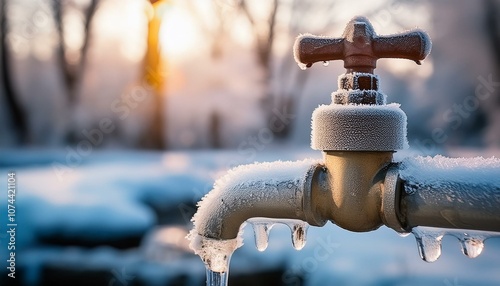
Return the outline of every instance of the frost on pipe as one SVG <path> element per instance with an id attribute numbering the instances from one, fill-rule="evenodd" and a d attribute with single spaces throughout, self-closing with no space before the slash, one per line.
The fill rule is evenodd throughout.
<path id="1" fill-rule="evenodd" d="M 492 231 L 500 232 L 500 160 L 496 158 L 448 158 L 441 156 L 434 157 L 424 157 L 408 158 L 402 161 L 400 172 L 400 177 L 403 181 L 403 188 L 400 209 L 401 222 L 405 225 L 408 230 L 417 226 L 440 227 L 447 228 Z"/>
<path id="2" fill-rule="evenodd" d="M 307 180 L 319 163 L 317 160 L 304 160 L 293 162 L 284 162 L 258 163 L 236 167 L 228 172 L 225 176 L 216 181 L 213 190 L 206 195 L 198 205 L 198 209 L 193 218 L 194 227 L 193 231 L 205 237 L 217 239 L 236 239 L 240 225 L 248 219 L 254 217 L 283 218 L 307 220 L 303 204 L 305 190 L 309 188 Z"/>
<path id="3" fill-rule="evenodd" d="M 261 217 L 281 219 L 295 219 L 307 221 L 309 211 L 304 197 L 309 195 L 311 174 L 320 163 L 316 160 L 309 160 L 286 162 L 258 163 L 237 167 L 229 171 L 227 175 L 216 181 L 213 190 L 206 195 L 198 205 L 198 210 L 193 219 L 194 227 L 189 236 L 191 248 L 208 264 L 208 260 L 213 264 L 214 260 L 222 260 L 216 265 L 223 265 L 229 257 L 224 255 L 233 251 L 240 245 L 237 238 L 240 227 L 246 220 L 255 217 Z M 222 250 L 213 252 L 209 248 L 219 248 Z M 222 252 L 222 258 L 218 256 Z"/>

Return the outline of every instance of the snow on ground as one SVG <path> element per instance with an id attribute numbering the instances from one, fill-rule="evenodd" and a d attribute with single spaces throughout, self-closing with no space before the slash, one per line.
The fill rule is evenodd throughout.
<path id="1" fill-rule="evenodd" d="M 71 168 L 60 180 L 52 165 L 54 161 L 65 163 L 66 152 L 50 152 L 43 156 L 37 151 L 0 151 L 0 185 L 5 186 L 7 171 L 15 171 L 17 175 L 16 217 L 18 221 L 17 246 L 18 262 L 26 271 L 23 275 L 32 282 L 38 280 L 40 267 L 52 261 L 80 267 L 107 267 L 118 273 L 127 272 L 130 276 L 153 285 L 182 274 L 188 275 L 188 285 L 199 285 L 204 278 L 204 269 L 200 259 L 184 251 L 187 244 L 179 239 L 191 228 L 187 223 L 173 232 L 154 230 L 158 220 L 154 210 L 182 211 L 179 206 L 197 201 L 208 191 L 216 178 L 235 165 L 257 161 L 296 160 L 311 157 L 316 159 L 321 158 L 321 153 L 304 149 L 268 149 L 250 154 L 234 151 L 209 151 L 152 153 L 148 152 L 96 152 Z M 354 233 L 343 230 L 329 223 L 322 228 L 310 227 L 306 246 L 301 252 L 295 251 L 291 244 L 290 232 L 287 226 L 275 226 L 271 231 L 269 246 L 265 252 L 258 252 L 255 247 L 251 226 L 247 225 L 244 232 L 244 245 L 233 254 L 230 271 L 233 275 L 256 272 L 268 269 L 285 269 L 282 280 L 289 285 L 296 285 L 297 275 L 304 276 L 306 285 L 500 285 L 499 267 L 500 239 L 487 239 L 483 253 L 477 259 L 470 259 L 461 254 L 458 241 L 450 236 L 443 239 L 443 255 L 438 261 L 430 264 L 420 260 L 413 235 L 403 238 L 385 227 L 369 233 Z M 45 237 L 78 237 L 82 239 L 98 241 L 124 236 L 147 234 L 140 248 L 121 251 L 107 247 L 98 247 L 87 250 L 77 247 L 42 246 L 38 239 Z M 7 256 L 5 229 L 6 216 L 2 216 L 0 228 L 2 270 Z M 6 214 L 6 195 L 0 202 L 0 213 Z M 152 233 L 161 233 L 155 238 L 151 239 Z"/>

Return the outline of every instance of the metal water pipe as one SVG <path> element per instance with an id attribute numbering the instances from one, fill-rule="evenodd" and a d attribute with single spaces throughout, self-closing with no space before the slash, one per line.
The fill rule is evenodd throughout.
<path id="1" fill-rule="evenodd" d="M 294 49 L 296 61 L 305 67 L 309 67 L 316 62 L 343 60 L 346 73 L 340 76 L 338 81 L 339 89 L 332 94 L 332 104 L 318 107 L 312 115 L 312 148 L 323 152 L 325 159 L 321 162 L 310 161 L 267 163 L 238 167 L 216 182 L 214 189 L 205 197 L 193 219 L 194 227 L 192 234 L 214 240 L 227 240 L 236 238 L 241 224 L 248 219 L 258 217 L 300 219 L 314 226 L 323 226 L 328 220 L 345 229 L 357 232 L 371 231 L 385 225 L 399 232 L 408 232 L 416 226 L 423 226 L 493 231 L 500 231 L 500 160 L 477 158 L 468 160 L 438 157 L 430 158 L 410 158 L 394 163 L 393 153 L 407 147 L 406 132 L 406 115 L 397 104 L 386 104 L 386 97 L 380 90 L 379 78 L 373 74 L 378 58 L 399 58 L 411 60 L 419 64 L 430 52 L 431 42 L 427 34 L 419 29 L 394 35 L 378 36 L 369 21 L 363 17 L 355 17 L 347 25 L 341 38 L 332 38 L 309 35 L 302 35 L 297 38 Z"/>

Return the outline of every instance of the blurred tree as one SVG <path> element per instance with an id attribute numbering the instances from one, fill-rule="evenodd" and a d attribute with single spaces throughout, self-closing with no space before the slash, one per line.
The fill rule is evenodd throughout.
<path id="1" fill-rule="evenodd" d="M 28 143 L 29 139 L 26 118 L 27 115 L 20 102 L 20 98 L 15 89 L 11 75 L 12 75 L 10 51 L 8 45 L 8 40 L 7 36 L 9 32 L 8 30 L 7 13 L 7 8 L 8 0 L 2 0 L 0 3 L 0 27 L 1 63 L 1 80 L 2 78 L 4 92 L 8 109 L 10 111 L 15 132 L 17 133 L 17 142 L 21 145 Z"/>
<path id="2" fill-rule="evenodd" d="M 75 3 L 70 1 L 52 0 L 52 6 L 59 40 L 58 47 L 57 56 L 62 73 L 67 94 L 70 104 L 74 103 L 76 99 L 78 90 L 78 84 L 85 68 L 90 38 L 90 29 L 93 18 L 98 7 L 98 0 L 89 0 L 89 3 L 87 7 L 83 8 L 83 28 L 84 26 L 82 44 L 80 49 L 77 53 L 76 60 L 69 58 L 71 57 L 66 47 L 67 46 L 65 34 L 64 15 L 65 9 L 72 8 L 78 8 Z"/>
<path id="3" fill-rule="evenodd" d="M 153 87 L 153 105 L 154 109 L 151 123 L 141 143 L 141 147 L 156 149 L 163 149 L 167 148 L 167 141 L 164 130 L 165 107 L 164 94 L 163 94 L 165 82 L 165 60 L 162 56 L 161 48 L 159 38 L 162 21 L 168 2 L 167 0 L 150 0 L 152 6 L 152 10 L 148 18 L 147 46 L 144 61 L 143 77 L 146 83 Z"/>
<path id="4" fill-rule="evenodd" d="M 321 2 L 298 0 L 287 1 L 275 0 L 265 2 L 241 0 L 213 0 L 212 7 L 216 18 L 207 20 L 201 15 L 200 10 L 191 0 L 186 2 L 190 12 L 198 23 L 199 28 L 209 36 L 212 50 L 212 56 L 218 59 L 223 51 L 222 45 L 226 44 L 235 20 L 239 18 L 246 19 L 249 25 L 257 64 L 262 73 L 263 85 L 266 91 L 261 103 L 267 122 L 276 117 L 277 113 L 293 115 L 296 113 L 297 103 L 300 99 L 308 74 L 301 72 L 297 67 L 292 56 L 292 47 L 295 36 L 309 27 L 322 27 L 323 31 L 335 23 L 336 19 L 327 15 L 332 14 L 334 9 L 334 1 Z M 281 128 L 271 130 L 277 138 L 284 138 L 288 136 L 293 128 L 293 119 Z M 277 41 L 286 41 L 289 49 L 285 57 L 277 56 L 276 45 Z M 288 83 L 273 86 L 273 82 Z M 303 17 L 308 14 L 316 17 Z M 276 32 L 279 28 L 279 40 Z"/>
<path id="5" fill-rule="evenodd" d="M 79 7 L 75 2 L 71 1 L 52 0 L 52 6 L 58 39 L 58 48 L 56 52 L 58 62 L 62 76 L 70 110 L 74 110 L 79 90 L 79 84 L 85 69 L 87 58 L 90 39 L 90 28 L 96 11 L 98 7 L 98 0 L 89 0 L 87 7 Z M 76 56 L 67 49 L 65 19 L 65 13 L 66 9 L 83 9 L 83 19 L 82 44 L 79 50 L 72 52 L 76 52 Z M 67 132 L 66 139 L 69 143 L 75 143 L 78 136 L 74 127 L 71 123 Z"/>
<path id="6" fill-rule="evenodd" d="M 298 104 L 302 96 L 307 79 L 310 73 L 306 73 L 297 68 L 293 56 L 292 46 L 296 36 L 306 31 L 322 34 L 330 34 L 333 27 L 345 25 L 345 20 L 338 17 L 333 17 L 339 8 L 336 1 L 290 0 L 250 1 L 246 0 L 213 0 L 212 4 L 215 16 L 215 24 L 212 18 L 204 20 L 193 1 L 187 1 L 190 11 L 200 27 L 206 34 L 211 35 L 212 55 L 218 58 L 223 51 L 221 45 L 227 44 L 227 38 L 233 28 L 235 19 L 243 19 L 248 24 L 257 66 L 261 70 L 264 89 L 266 93 L 262 99 L 261 105 L 265 115 L 266 122 L 270 122 L 274 118 L 283 114 L 289 115 L 292 119 L 281 128 L 273 128 L 274 137 L 285 138 L 290 135 L 295 123 L 293 119 L 298 111 Z M 387 0 L 370 6 L 364 10 L 360 9 L 360 13 L 369 17 L 401 0 Z M 283 53 L 283 47 L 287 47 L 287 51 Z"/>

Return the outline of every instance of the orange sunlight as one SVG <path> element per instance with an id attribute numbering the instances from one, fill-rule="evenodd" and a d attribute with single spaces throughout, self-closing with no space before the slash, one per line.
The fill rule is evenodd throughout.
<path id="1" fill-rule="evenodd" d="M 159 39 L 162 51 L 163 54 L 167 55 L 172 62 L 178 62 L 185 58 L 189 57 L 190 54 L 202 44 L 202 35 L 194 22 L 190 13 L 179 4 L 169 6 L 168 12 L 164 14 L 161 28 L 159 32 Z"/>
<path id="2" fill-rule="evenodd" d="M 144 78 L 146 82 L 155 88 L 157 92 L 161 91 L 164 83 L 164 60 L 162 57 L 160 39 L 159 41 L 160 29 L 164 14 L 168 4 L 168 1 L 161 0 L 159 1 L 151 0 L 152 5 L 152 9 L 149 11 L 148 20 L 147 47 L 145 57 L 145 61 Z"/>

